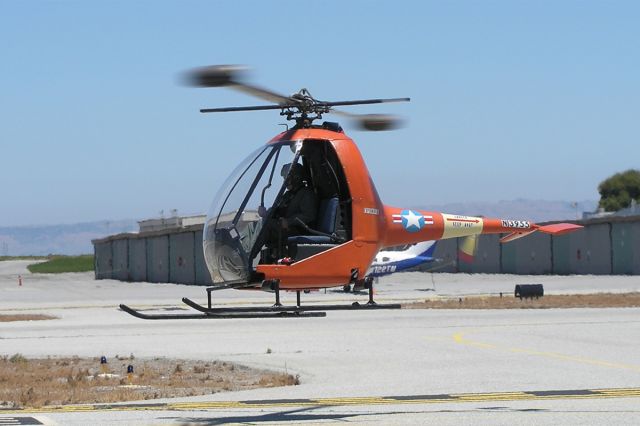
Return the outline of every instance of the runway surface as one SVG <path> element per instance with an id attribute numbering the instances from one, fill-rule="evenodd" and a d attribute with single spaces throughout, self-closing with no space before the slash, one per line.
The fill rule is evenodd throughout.
<path id="1" fill-rule="evenodd" d="M 108 280 L 94 282 L 92 274 L 28 275 L 19 263 L 0 262 L 0 313 L 47 313 L 61 318 L 51 321 L 0 323 L 0 355 L 49 356 L 110 356 L 134 354 L 137 360 L 155 356 L 231 361 L 255 367 L 286 371 L 300 376 L 300 386 L 224 393 L 188 398 L 147 401 L 105 406 L 81 405 L 54 409 L 0 412 L 0 424 L 13 418 L 31 418 L 43 424 L 191 424 L 255 423 L 454 424 L 639 424 L 640 418 L 640 309 L 458 310 L 413 310 L 362 312 L 328 312 L 327 318 L 291 318 L 149 321 L 136 319 L 115 308 L 121 302 L 146 309 L 155 304 L 173 313 L 187 312 L 179 302 L 183 295 L 204 303 L 207 295 L 202 288 L 166 284 L 124 283 Z M 376 297 L 379 302 L 419 300 L 426 297 L 512 292 L 516 283 L 544 283 L 546 293 L 637 291 L 640 287 L 639 277 L 533 277 L 486 275 L 420 274 L 398 274 L 378 283 Z M 272 294 L 226 291 L 216 295 L 216 301 L 226 304 L 272 304 Z M 303 301 L 324 303 L 366 301 L 366 296 L 331 292 L 303 295 Z M 295 295 L 283 295 L 284 303 L 294 303 Z M 17 287 L 18 273 L 23 273 L 23 287 Z"/>

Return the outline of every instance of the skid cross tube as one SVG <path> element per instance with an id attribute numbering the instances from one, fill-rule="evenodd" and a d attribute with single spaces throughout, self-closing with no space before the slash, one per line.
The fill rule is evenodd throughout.
<path id="1" fill-rule="evenodd" d="M 211 312 L 206 312 L 191 314 L 146 314 L 121 303 L 120 309 L 137 318 L 148 320 L 163 320 L 186 319 L 234 319 L 257 318 L 293 318 L 316 317 L 325 317 L 327 312 L 308 312 L 286 311 L 279 311 L 275 310 L 271 311 L 261 310 L 247 311 L 232 309 L 227 311 Z"/>
<path id="2" fill-rule="evenodd" d="M 208 308 L 193 301 L 187 298 L 183 298 L 182 301 L 192 308 L 204 313 L 208 313 L 215 314 L 220 313 L 243 312 L 294 312 L 313 312 L 326 311 L 349 310 L 356 310 L 401 309 L 401 304 L 362 304 L 355 302 L 349 305 L 313 305 L 281 306 L 249 307 L 234 307 Z"/>

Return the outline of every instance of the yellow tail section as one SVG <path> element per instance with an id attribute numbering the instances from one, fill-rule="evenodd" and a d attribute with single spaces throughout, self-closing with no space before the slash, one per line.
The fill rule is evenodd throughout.
<path id="1" fill-rule="evenodd" d="M 466 263 L 472 263 L 474 259 L 477 252 L 478 246 L 478 235 L 472 235 L 464 238 L 461 243 L 459 249 L 459 259 Z"/>

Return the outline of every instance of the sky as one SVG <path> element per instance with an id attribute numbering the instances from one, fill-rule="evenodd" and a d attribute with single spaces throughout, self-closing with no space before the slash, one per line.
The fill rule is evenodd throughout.
<path id="1" fill-rule="evenodd" d="M 598 199 L 597 184 L 612 174 L 639 166 L 640 66 L 640 3 L 636 1 L 318 1 L 0 1 L 0 227 L 156 217 L 175 208 L 182 215 L 206 212 L 221 182 L 247 154 L 282 130 L 278 112 L 200 114 L 199 108 L 264 104 L 259 100 L 231 90 L 187 88 L 179 82 L 181 73 L 194 67 L 217 64 L 242 64 L 251 67 L 250 82 L 287 95 L 306 87 L 317 99 L 338 100 L 411 96 L 411 103 L 351 107 L 353 113 L 393 113 L 405 118 L 408 126 L 393 132 L 364 132 L 344 127 L 358 143 L 383 201 L 396 206 L 527 199 L 579 201 Z"/>

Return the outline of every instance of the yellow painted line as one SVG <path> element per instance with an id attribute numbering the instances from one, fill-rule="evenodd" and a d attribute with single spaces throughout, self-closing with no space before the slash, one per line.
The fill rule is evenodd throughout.
<path id="1" fill-rule="evenodd" d="M 459 344 L 486 349 L 490 349 L 537 356 L 585 364 L 609 368 L 629 370 L 637 372 L 640 372 L 640 366 L 628 364 L 610 362 L 582 357 L 573 356 L 559 353 L 539 351 L 524 348 L 510 347 L 505 347 L 486 343 L 469 339 L 465 337 L 466 332 L 459 332 L 452 336 L 454 341 Z"/>
<path id="2" fill-rule="evenodd" d="M 635 389 L 637 390 L 606 390 L 600 391 L 603 395 L 610 396 L 640 396 L 640 389 Z"/>
<path id="3" fill-rule="evenodd" d="M 380 397 L 347 397 L 304 399 L 290 399 L 231 401 L 157 403 L 150 402 L 114 404 L 88 404 L 5 410 L 0 410 L 0 415 L 36 413 L 122 411 L 174 411 L 244 409 L 270 409 L 286 407 L 298 407 L 311 406 L 324 407 L 354 405 L 386 405 L 419 404 L 462 403 L 498 401 L 546 400 L 579 399 L 636 398 L 640 398 L 640 388 L 622 388 L 618 389 L 597 389 L 501 392 L 457 394 L 392 396 Z"/>
<path id="4" fill-rule="evenodd" d="M 204 402 L 182 403 L 170 403 L 166 404 L 166 409 L 173 410 L 179 410 L 200 409 L 204 407 L 207 409 L 220 409 L 239 408 L 244 407 L 247 405 L 238 401 L 215 401 L 211 402 Z"/>
<path id="5" fill-rule="evenodd" d="M 315 399 L 314 401 L 319 405 L 358 405 L 387 404 L 391 401 L 396 402 L 395 400 L 391 400 L 383 398 L 373 397 L 353 397 L 351 398 L 329 398 Z"/>
<path id="6" fill-rule="evenodd" d="M 505 393 L 483 394 L 458 395 L 454 395 L 459 402 L 472 402 L 495 401 L 522 400 L 527 400 L 532 399 L 533 395 L 522 392 L 517 392 L 515 393 Z"/>

